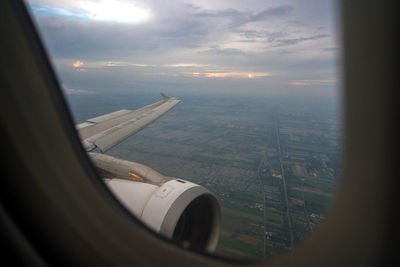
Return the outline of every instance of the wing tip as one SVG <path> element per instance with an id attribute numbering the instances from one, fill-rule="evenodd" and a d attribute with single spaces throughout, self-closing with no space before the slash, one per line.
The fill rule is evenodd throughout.
<path id="1" fill-rule="evenodd" d="M 165 100 L 172 98 L 167 95 L 163 93 L 160 93 L 164 100 Z"/>

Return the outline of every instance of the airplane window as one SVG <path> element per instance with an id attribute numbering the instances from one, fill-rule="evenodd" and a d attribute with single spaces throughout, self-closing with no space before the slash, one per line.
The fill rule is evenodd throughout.
<path id="1" fill-rule="evenodd" d="M 332 204 L 341 172 L 342 133 L 341 106 L 340 39 L 337 22 L 338 16 L 336 0 L 293 1 L 156 1 L 93 0 L 71 1 L 27 0 L 26 4 L 36 24 L 59 79 L 83 144 L 99 173 L 120 201 L 149 227 L 182 247 L 235 258 L 266 258 L 290 251 L 318 230 Z"/>

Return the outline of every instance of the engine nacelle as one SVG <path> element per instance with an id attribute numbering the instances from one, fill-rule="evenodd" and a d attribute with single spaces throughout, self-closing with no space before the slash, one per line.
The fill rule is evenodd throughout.
<path id="1" fill-rule="evenodd" d="M 178 179 L 174 179 L 158 185 L 115 178 L 105 180 L 111 190 L 124 205 L 136 216 L 152 229 L 157 232 L 186 248 L 191 248 L 196 250 L 213 252 L 217 245 L 219 237 L 221 214 L 220 206 L 215 196 L 205 188 L 199 185 L 186 181 Z"/>

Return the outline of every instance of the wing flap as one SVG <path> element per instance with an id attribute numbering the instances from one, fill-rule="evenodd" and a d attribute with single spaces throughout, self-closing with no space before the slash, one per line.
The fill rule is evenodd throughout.
<path id="1" fill-rule="evenodd" d="M 103 115 L 89 119 L 86 121 L 80 124 L 76 125 L 76 127 L 79 131 L 80 130 L 87 127 L 92 126 L 95 124 L 105 121 L 110 120 L 114 118 L 119 117 L 128 113 L 132 112 L 132 110 L 123 109 L 118 111 L 117 111 Z"/>
<path id="2" fill-rule="evenodd" d="M 93 123 L 80 129 L 80 133 L 84 144 L 87 150 L 89 151 L 97 147 L 103 152 L 104 152 L 123 141 L 130 136 L 136 133 L 167 112 L 180 102 L 180 100 L 173 98 L 169 98 L 134 111 L 122 110 L 94 118 L 87 121 L 86 123 Z"/>
<path id="3" fill-rule="evenodd" d="M 98 123 L 112 119 L 126 114 L 132 112 L 132 110 L 123 109 L 118 111 L 117 111 L 107 114 L 93 118 L 86 120 L 89 122 Z"/>

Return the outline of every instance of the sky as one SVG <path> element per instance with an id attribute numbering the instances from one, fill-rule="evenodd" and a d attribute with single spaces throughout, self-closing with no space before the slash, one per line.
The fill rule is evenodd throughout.
<path id="1" fill-rule="evenodd" d="M 337 2 L 333 0 L 263 0 L 253 0 L 239 1 L 231 0 L 179 1 L 175 0 L 167 1 L 153 0 L 147 1 L 99 0 L 68 1 L 64 0 L 28 0 L 27 3 L 66 93 L 71 94 L 86 94 L 102 92 L 164 92 L 175 95 L 185 93 L 243 94 L 251 95 L 296 94 L 336 96 L 340 87 L 340 36 L 338 21 Z"/>

